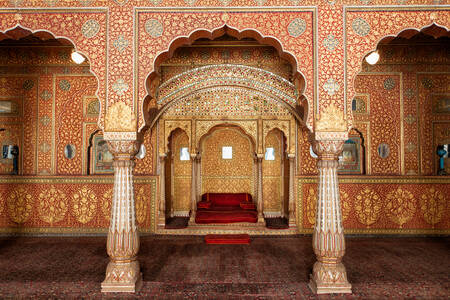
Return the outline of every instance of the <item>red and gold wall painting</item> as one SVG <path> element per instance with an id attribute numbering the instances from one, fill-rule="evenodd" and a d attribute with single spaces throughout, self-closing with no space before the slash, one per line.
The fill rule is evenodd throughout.
<path id="1" fill-rule="evenodd" d="M 341 176 L 339 182 L 342 215 L 344 227 L 347 233 L 403 233 L 407 234 L 438 233 L 448 233 L 450 224 L 448 198 L 450 191 L 450 179 L 443 177 L 402 178 L 396 177 L 381 177 Z M 317 178 L 311 177 L 299 177 L 298 182 L 298 197 L 303 200 L 298 202 L 298 210 L 302 213 L 298 214 L 301 231 L 310 232 L 314 226 L 317 200 Z"/>
<path id="2" fill-rule="evenodd" d="M 1 178 L 0 189 L 0 232 L 44 233 L 48 232 L 61 233 L 86 233 L 105 232 L 109 225 L 112 194 L 113 178 L 101 176 L 89 177 L 76 176 L 78 177 L 15 177 Z M 136 219 L 141 231 L 151 231 L 154 226 L 154 204 L 156 200 L 156 177 L 142 177 L 136 176 L 134 186 L 136 209 Z"/>
<path id="3" fill-rule="evenodd" d="M 305 95 L 309 105 L 308 125 L 312 128 L 315 113 L 332 104 L 342 109 L 347 108 L 347 119 L 363 136 L 366 149 L 366 174 L 387 176 L 367 177 L 363 176 L 343 177 L 341 181 L 344 223 L 350 233 L 449 233 L 448 183 L 447 179 L 423 176 L 435 174 L 437 161 L 435 146 L 449 138 L 449 114 L 439 109 L 439 99 L 448 95 L 448 63 L 435 55 L 433 65 L 428 61 L 417 64 L 382 64 L 371 67 L 360 64 L 365 54 L 374 49 L 383 37 L 397 34 L 407 28 L 421 29 L 434 23 L 449 29 L 448 9 L 443 6 L 413 6 L 436 4 L 433 0 L 410 0 L 407 5 L 399 5 L 397 0 L 307 1 L 284 0 L 250 1 L 246 0 L 150 1 L 1 1 L 0 32 L 8 32 L 17 25 L 39 32 L 48 31 L 55 36 L 68 38 L 89 60 L 89 66 L 65 65 L 59 61 L 64 55 L 29 53 L 26 69 L 20 65 L 25 57 L 20 51 L 11 51 L 9 56 L 0 55 L 0 100 L 17 107 L 18 115 L 0 115 L 4 131 L 0 132 L 1 143 L 20 145 L 20 172 L 24 175 L 36 175 L 40 177 L 0 177 L 0 231 L 19 230 L 41 232 L 56 230 L 78 232 L 85 230 L 104 231 L 108 224 L 108 200 L 112 198 L 112 176 L 86 176 L 89 139 L 98 129 L 97 118 L 103 128 L 103 114 L 108 105 L 121 101 L 135 108 L 141 129 L 144 124 L 141 111 L 147 76 L 153 71 L 155 59 L 181 37 L 187 37 L 200 28 L 213 31 L 226 25 L 237 30 L 250 28 L 254 37 L 271 37 L 282 45 L 282 50 L 293 54 L 306 83 Z M 143 176 L 136 176 L 135 193 L 138 223 L 147 231 L 154 230 L 157 177 L 154 155 L 159 141 L 156 130 L 146 130 L 143 141 L 148 155 L 137 161 L 135 173 Z M 317 174 L 316 161 L 309 153 L 308 129 L 297 129 L 297 141 L 299 226 L 301 231 L 312 228 L 314 217 L 313 203 L 317 187 L 316 179 L 304 176 Z M 0 173 L 9 173 L 12 167 L 9 160 L 0 159 Z M 226 54 L 212 52 L 208 61 L 226 62 Z M 69 144 L 74 146 L 75 157 L 66 160 L 63 149 Z M 267 53 L 252 53 L 249 62 L 264 60 Z M 354 96 L 362 99 L 357 113 L 351 109 Z M 191 56 L 206 59 L 201 52 L 194 48 Z M 241 9 L 216 9 L 228 5 L 246 7 Z M 92 113 L 92 109 L 98 97 L 98 113 Z M 35 7 L 64 6 L 65 10 Z M 157 5 L 168 9 L 137 8 Z M 231 52 L 231 57 L 244 57 L 243 53 Z M 275 72 L 280 75 L 289 72 L 282 67 Z M 182 71 L 186 66 L 178 66 L 173 72 Z M 41 66 L 46 58 L 51 66 Z M 400 55 L 405 61 L 411 56 Z M 427 57 L 421 54 L 412 58 Z M 405 174 L 423 177 L 400 176 Z M 17 12 L 16 7 L 26 8 Z M 183 54 L 171 60 L 183 58 Z M 5 57 L 10 61 L 2 64 Z M 61 177 L 46 175 L 66 175 Z"/>

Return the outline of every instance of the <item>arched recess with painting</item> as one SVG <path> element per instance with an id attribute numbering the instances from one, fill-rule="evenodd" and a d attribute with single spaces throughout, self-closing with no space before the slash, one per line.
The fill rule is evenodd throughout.
<path id="1" fill-rule="evenodd" d="M 257 225 L 264 230 L 264 218 L 288 217 L 288 193 L 282 183 L 289 184 L 289 164 L 284 157 L 295 157 L 296 145 L 296 127 L 306 127 L 304 120 L 308 112 L 307 102 L 302 94 L 305 86 L 304 78 L 296 70 L 294 59 L 277 47 L 272 46 L 268 38 L 263 39 L 251 30 L 243 33 L 225 27 L 213 32 L 200 32 L 187 42 L 182 43 L 165 54 L 164 59 L 158 59 L 158 72 L 152 73 L 147 82 L 149 94 L 144 102 L 145 118 L 152 132 L 157 131 L 160 178 L 164 177 L 166 191 L 159 196 L 158 229 L 167 228 L 166 216 L 179 216 L 191 218 L 188 228 L 196 231 L 195 212 L 204 193 L 249 193 L 256 207 L 264 196 L 264 186 L 277 185 L 277 199 L 268 201 L 268 211 L 262 208 L 265 204 L 262 200 L 260 217 Z M 279 166 L 275 181 L 270 181 L 271 173 L 267 170 L 267 178 L 263 178 L 264 166 L 269 169 L 272 164 L 264 162 L 265 146 L 275 149 L 276 162 Z M 176 201 L 169 200 L 168 184 L 171 180 L 172 196 L 190 198 L 190 209 L 186 211 L 186 205 L 170 214 L 168 207 L 174 207 Z M 185 162 L 186 170 L 177 180 L 174 172 L 168 175 L 184 153 L 190 160 Z M 183 132 L 183 145 L 174 146 L 178 137 L 174 132 L 174 128 L 179 128 L 176 132 Z M 225 228 L 215 223 L 201 227 L 221 230 Z M 227 158 L 223 151 L 230 151 L 231 158 Z M 174 162 L 168 171 L 168 161 Z M 234 229 L 238 229 L 239 224 L 234 224 Z M 147 128 L 143 128 L 145 137 Z"/>

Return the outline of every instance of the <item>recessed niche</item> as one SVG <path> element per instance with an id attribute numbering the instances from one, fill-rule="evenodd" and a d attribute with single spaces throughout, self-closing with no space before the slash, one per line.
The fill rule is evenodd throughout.
<path id="1" fill-rule="evenodd" d="M 265 156 L 265 160 L 267 161 L 271 161 L 275 160 L 275 156 L 274 149 L 273 147 L 268 147 L 267 149 L 266 147 Z"/>
<path id="2" fill-rule="evenodd" d="M 74 158 L 76 153 L 76 149 L 74 145 L 70 144 L 67 144 L 64 149 L 64 154 L 67 159 L 72 159 Z"/>
<path id="3" fill-rule="evenodd" d="M 180 148 L 180 160 L 182 161 L 186 161 L 190 160 L 190 156 L 188 147 L 184 147 Z"/>
<path id="4" fill-rule="evenodd" d="M 222 159 L 232 159 L 232 147 L 230 146 L 226 146 L 222 147 Z"/>

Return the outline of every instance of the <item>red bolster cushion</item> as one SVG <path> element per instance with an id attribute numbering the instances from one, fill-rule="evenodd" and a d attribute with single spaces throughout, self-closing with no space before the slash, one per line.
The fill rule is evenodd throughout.
<path id="1" fill-rule="evenodd" d="M 241 202 L 240 205 L 241 208 L 245 210 L 256 210 L 256 205 L 253 203 L 249 203 Z"/>
<path id="2" fill-rule="evenodd" d="M 200 208 L 209 209 L 211 206 L 211 202 L 207 202 L 201 201 L 202 202 L 198 202 L 197 207 Z"/>

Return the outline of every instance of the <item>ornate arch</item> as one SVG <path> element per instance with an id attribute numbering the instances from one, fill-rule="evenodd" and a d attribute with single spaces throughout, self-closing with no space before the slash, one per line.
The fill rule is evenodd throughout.
<path id="1" fill-rule="evenodd" d="M 240 39 L 248 37 L 253 38 L 262 44 L 274 46 L 282 57 L 290 61 L 295 67 L 294 81 L 296 88 L 302 92 L 298 94 L 305 94 L 297 99 L 300 105 L 305 106 L 303 102 L 307 103 L 312 108 L 313 88 L 312 84 L 307 87 L 305 77 L 311 84 L 313 80 L 313 60 L 311 56 L 313 43 L 312 24 L 312 11 L 304 11 L 285 15 L 281 22 L 286 24 L 271 30 L 272 34 L 267 34 L 267 23 L 262 24 L 262 18 L 258 18 L 258 14 L 250 14 L 245 20 L 249 25 L 244 25 L 238 14 L 230 14 L 218 12 L 210 13 L 205 13 L 204 18 L 198 19 L 198 15 L 203 15 L 202 11 L 189 14 L 185 14 L 181 17 L 177 14 L 177 18 L 188 18 L 185 28 L 186 34 L 180 34 L 179 27 L 175 28 L 161 22 L 165 18 L 170 16 L 171 12 L 160 13 L 142 10 L 138 13 L 139 27 L 146 30 L 140 30 L 138 38 L 139 49 L 143 49 L 139 55 L 142 59 L 138 62 L 142 70 L 138 77 L 138 106 L 141 113 L 139 117 L 139 131 L 149 124 L 149 119 L 146 115 L 148 111 L 148 104 L 154 99 L 155 85 L 151 82 L 158 77 L 157 70 L 159 65 L 163 60 L 172 55 L 176 48 L 190 44 L 200 38 L 207 38 L 212 40 L 225 34 Z M 158 52 L 151 48 L 149 42 L 156 43 L 165 50 Z M 148 34 L 154 36 L 153 41 L 146 38 Z M 312 118 L 303 118 L 310 123 Z M 297 64 L 297 60 L 302 61 L 302 65 Z M 305 108 L 305 112 L 310 110 Z M 279 31 L 279 35 L 275 34 Z"/>
<path id="2" fill-rule="evenodd" d="M 89 11 L 77 9 L 68 9 L 57 13 L 53 12 L 49 12 L 44 9 L 26 8 L 21 8 L 16 10 L 6 9 L 0 9 L 0 40 L 8 38 L 14 38 L 14 36 L 9 34 L 14 30 L 18 30 L 17 38 L 32 34 L 43 39 L 49 38 L 66 40 L 73 46 L 75 51 L 82 53 L 88 60 L 91 72 L 95 77 L 97 81 L 97 88 L 96 95 L 100 103 L 100 112 L 98 120 L 98 127 L 104 129 L 104 113 L 106 106 L 106 61 L 104 57 L 99 57 L 99 53 L 106 53 L 107 35 L 106 25 L 107 19 L 107 9 L 103 8 L 97 8 Z M 43 14 L 51 14 L 51 17 L 43 17 Z"/>
<path id="3" fill-rule="evenodd" d="M 197 130 L 196 142 L 195 144 L 198 151 L 200 151 L 202 144 L 206 138 L 212 134 L 215 130 L 221 127 L 230 126 L 237 128 L 248 138 L 256 154 L 257 148 L 257 135 L 256 122 L 248 121 L 250 123 L 246 124 L 241 122 L 229 121 L 224 121 L 218 120 L 216 121 L 205 121 L 204 126 Z"/>
<path id="4" fill-rule="evenodd" d="M 191 130 L 191 122 L 188 120 L 165 120 L 164 123 L 164 130 L 162 131 L 163 135 L 162 139 L 163 143 L 160 143 L 160 147 L 162 146 L 159 151 L 160 154 L 165 153 L 167 153 L 169 146 L 170 137 L 174 131 L 178 129 L 183 131 L 187 134 L 188 140 L 189 150 L 192 151 L 191 138 L 192 135 Z"/>
<path id="5" fill-rule="evenodd" d="M 434 8 L 426 8 L 408 11 L 392 7 L 381 11 L 367 11 L 363 8 L 349 8 L 345 10 L 346 26 L 345 30 L 346 34 L 345 42 L 346 90 L 345 107 L 348 120 L 348 128 L 350 129 L 353 122 L 353 118 L 351 110 L 351 102 L 355 94 L 354 83 L 357 75 L 361 70 L 363 60 L 367 54 L 377 49 L 379 42 L 385 38 L 401 36 L 403 32 L 406 35 L 410 34 L 412 29 L 415 33 L 421 32 L 430 33 L 427 29 L 434 25 L 442 30 L 438 30 L 432 33 L 435 38 L 447 34 L 450 27 L 450 20 L 448 17 L 448 10 L 438 6 Z"/>

